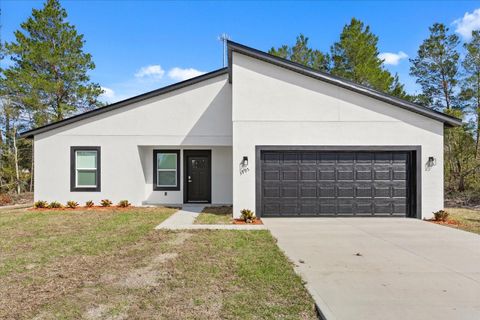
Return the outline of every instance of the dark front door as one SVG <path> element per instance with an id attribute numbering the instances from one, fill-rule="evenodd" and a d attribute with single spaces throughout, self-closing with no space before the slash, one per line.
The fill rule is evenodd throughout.
<path id="1" fill-rule="evenodd" d="M 190 202 L 211 203 L 211 150 L 184 150 L 185 168 L 185 202 Z"/>

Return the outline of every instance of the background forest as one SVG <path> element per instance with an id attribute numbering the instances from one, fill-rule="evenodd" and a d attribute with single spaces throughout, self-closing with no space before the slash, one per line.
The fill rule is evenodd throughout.
<path id="1" fill-rule="evenodd" d="M 353 18 L 344 27 L 336 40 L 327 52 L 310 47 L 308 36 L 301 34 L 289 44 L 270 48 L 269 53 L 324 72 L 332 74 L 421 105 L 463 119 L 464 125 L 458 128 L 447 128 L 445 134 L 445 185 L 446 197 L 455 200 L 458 204 L 471 205 L 480 203 L 480 31 L 473 31 L 471 39 L 464 43 L 442 22 L 434 23 L 429 29 L 429 36 L 421 43 L 414 58 L 410 59 L 410 75 L 414 77 L 421 90 L 419 94 L 413 95 L 407 94 L 397 75 L 390 72 L 385 68 L 378 49 L 379 38 L 375 35 L 366 22 Z M 98 97 L 103 93 L 100 85 L 91 81 L 88 73 L 95 68 L 92 56 L 84 51 L 85 39 L 67 19 L 67 13 L 58 0 L 47 0 L 41 10 L 33 9 L 30 17 L 20 25 L 14 36 L 14 41 L 5 42 L 0 38 L 0 60 L 8 59 L 9 63 L 0 68 L 0 195 L 0 202 L 9 202 L 9 195 L 33 191 L 33 168 L 32 141 L 17 138 L 20 132 L 63 119 L 82 112 L 103 106 Z"/>

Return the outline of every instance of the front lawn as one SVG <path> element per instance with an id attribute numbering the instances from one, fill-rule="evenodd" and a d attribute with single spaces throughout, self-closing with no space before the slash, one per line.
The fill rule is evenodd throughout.
<path id="1" fill-rule="evenodd" d="M 132 208 L 127 210 L 115 209 L 108 211 L 34 211 L 22 210 L 0 211 L 0 319 L 78 319 L 270 319 L 316 319 L 312 300 L 303 287 L 302 283 L 268 231 L 206 231 L 176 232 L 160 231 L 152 229 L 172 213 L 174 209 L 158 208 Z"/>
<path id="2" fill-rule="evenodd" d="M 480 234 L 480 210 L 467 209 L 463 208 L 448 208 L 444 209 L 449 213 L 449 219 L 454 221 L 454 222 L 458 223 L 458 228 L 463 230 Z"/>

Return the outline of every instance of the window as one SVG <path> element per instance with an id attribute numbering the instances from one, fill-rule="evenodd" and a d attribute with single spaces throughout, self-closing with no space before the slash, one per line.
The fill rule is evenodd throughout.
<path id="1" fill-rule="evenodd" d="M 154 150 L 153 155 L 153 166 L 154 170 L 153 175 L 153 190 L 180 190 L 180 169 L 179 171 L 180 163 L 180 150 Z"/>
<path id="2" fill-rule="evenodd" d="M 100 191 L 100 147 L 71 147 L 71 191 Z"/>

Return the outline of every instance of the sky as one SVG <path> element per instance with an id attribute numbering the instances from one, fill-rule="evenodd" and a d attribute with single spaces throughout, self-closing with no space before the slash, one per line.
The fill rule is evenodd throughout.
<path id="1" fill-rule="evenodd" d="M 393 73 L 397 73 L 409 94 L 420 91 L 415 79 L 409 76 L 409 58 L 414 58 L 420 44 L 429 34 L 428 28 L 435 22 L 443 22 L 464 41 L 468 41 L 471 30 L 480 29 L 480 1 L 296 1 L 251 1 L 193 2 L 171 1 L 83 1 L 63 0 L 62 4 L 68 14 L 68 21 L 76 26 L 78 32 L 84 35 L 85 43 L 84 50 L 92 55 L 96 68 L 89 73 L 92 81 L 100 84 L 105 91 L 101 100 L 111 103 L 223 67 L 222 43 L 217 38 L 223 33 L 227 33 L 231 40 L 265 51 L 286 44 L 293 44 L 297 35 L 302 33 L 309 37 L 310 46 L 326 52 L 337 39 L 344 25 L 349 23 L 352 17 L 362 20 L 379 38 L 379 49 L 381 58 L 385 59 L 385 67 Z M 32 8 L 42 8 L 43 1 L 0 0 L 1 41 L 13 41 L 13 32 L 31 15 Z"/>

